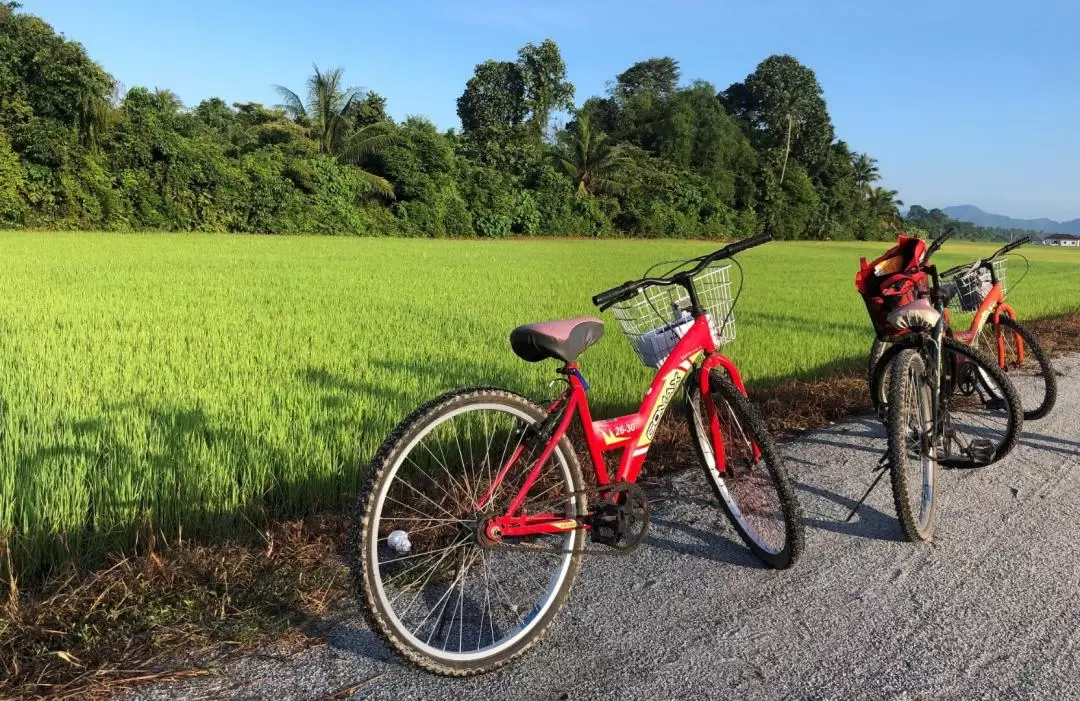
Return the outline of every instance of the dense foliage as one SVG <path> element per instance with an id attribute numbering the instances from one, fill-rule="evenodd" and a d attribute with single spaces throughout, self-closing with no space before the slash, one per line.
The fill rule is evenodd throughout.
<path id="1" fill-rule="evenodd" d="M 678 62 L 668 56 L 640 61 L 618 75 L 607 95 L 588 97 L 579 108 L 558 46 L 551 40 L 523 46 L 514 60 L 488 60 L 478 64 L 456 105 L 462 129 L 442 132 L 424 118 L 391 121 L 381 95 L 348 89 L 341 70 L 316 70 L 303 90 L 276 85 L 283 104 L 272 107 L 210 98 L 187 110 L 171 92 L 135 87 L 121 94 L 116 82 L 75 43 L 59 36 L 41 19 L 0 3 L 0 217 L 0 227 L 19 228 L 508 237 L 514 235 L 717 237 L 750 235 L 771 224 L 779 237 L 791 239 L 873 239 L 891 236 L 901 223 L 895 191 L 872 186 L 878 177 L 875 161 L 835 137 L 822 91 L 813 71 L 788 55 L 769 56 L 741 81 L 721 90 L 700 79 L 682 85 Z M 565 128 L 551 127 L 556 113 L 571 115 Z"/>

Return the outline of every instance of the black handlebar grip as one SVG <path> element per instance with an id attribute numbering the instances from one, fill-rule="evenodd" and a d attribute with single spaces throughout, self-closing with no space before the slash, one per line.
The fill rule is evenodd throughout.
<path id="1" fill-rule="evenodd" d="M 637 282 L 627 282 L 622 285 L 597 294 L 592 299 L 593 303 L 602 310 L 614 304 L 629 298 L 636 294 L 637 290 Z"/>
<path id="2" fill-rule="evenodd" d="M 763 244 L 773 240 L 774 236 L 770 231 L 766 233 L 729 244 L 725 249 L 728 256 L 732 256 L 738 253 Z"/>
<path id="3" fill-rule="evenodd" d="M 933 241 L 931 245 L 926 252 L 924 256 L 924 260 L 928 259 L 947 241 L 957 233 L 955 228 L 951 227 L 937 239 Z"/>
<path id="4" fill-rule="evenodd" d="M 1031 236 L 1025 236 L 1020 239 L 1005 246 L 1002 251 L 1002 254 L 1010 252 L 1026 244 L 1031 242 L 1032 238 Z"/>

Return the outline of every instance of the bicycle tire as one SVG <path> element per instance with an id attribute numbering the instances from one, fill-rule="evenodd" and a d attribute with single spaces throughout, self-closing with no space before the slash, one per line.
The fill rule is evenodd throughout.
<path id="1" fill-rule="evenodd" d="M 1045 380 L 1045 389 L 1042 400 L 1039 405 L 1032 409 L 1024 409 L 1024 420 L 1035 420 L 1043 418 L 1050 413 L 1056 403 L 1057 393 L 1056 373 L 1045 351 L 1030 330 L 1013 318 L 1003 314 L 996 329 L 996 336 L 1002 333 L 1001 326 L 1009 328 L 1022 339 L 1026 352 L 1030 350 L 1039 364 L 1040 370 Z M 1008 366 L 1004 372 L 1009 373 Z"/>
<path id="2" fill-rule="evenodd" d="M 1012 382 L 996 361 L 975 347 L 952 338 L 944 337 L 942 341 L 943 364 L 948 363 L 951 354 L 965 355 L 971 362 L 987 374 L 1002 392 L 1002 399 L 1006 404 L 1006 412 L 1008 419 L 1005 435 L 995 448 L 993 458 L 982 466 L 994 464 L 1010 454 L 1017 444 L 1024 420 L 1021 400 Z M 946 456 L 939 461 L 946 467 L 954 467 L 960 465 Z"/>
<path id="3" fill-rule="evenodd" d="M 763 562 L 773 569 L 786 569 L 796 562 L 803 551 L 805 538 L 802 511 L 797 498 L 794 485 L 779 455 L 772 437 L 753 404 L 738 390 L 726 374 L 713 370 L 710 374 L 710 389 L 728 404 L 740 425 L 748 428 L 761 453 L 762 459 L 775 484 L 783 517 L 785 536 L 784 547 L 775 552 L 769 552 L 759 545 L 734 512 L 740 508 L 737 503 L 733 509 L 725 493 L 727 489 L 713 470 L 714 461 L 705 455 L 703 445 L 711 445 L 711 436 L 701 436 L 693 408 L 701 405 L 700 394 L 699 371 L 692 374 L 689 380 L 686 405 L 687 419 L 699 464 L 705 472 L 707 480 L 723 510 L 745 544 Z"/>
<path id="4" fill-rule="evenodd" d="M 885 389 L 882 382 L 878 379 L 878 372 L 882 372 L 881 379 L 885 378 L 887 371 L 887 365 L 879 369 L 878 364 L 885 353 L 889 344 L 876 337 L 871 345 L 868 357 L 867 377 L 868 389 L 870 395 L 872 409 L 877 413 L 880 420 L 884 423 L 886 415 L 884 409 L 886 405 L 885 396 Z"/>
<path id="5" fill-rule="evenodd" d="M 922 355 L 915 349 L 905 348 L 892 361 L 886 426 L 888 446 L 887 457 L 895 508 L 902 532 L 909 541 L 926 541 L 932 539 L 937 520 L 937 506 L 936 481 L 938 465 L 936 448 L 930 458 L 930 491 L 924 524 L 912 513 L 910 495 L 905 472 L 908 443 L 906 439 L 905 421 L 906 417 L 904 412 L 911 389 L 908 379 L 910 371 L 914 370 L 915 376 L 925 378 L 926 366 Z M 927 457 L 922 457 L 924 474 L 927 469 Z M 925 393 L 930 394 L 928 386 Z"/>
<path id="6" fill-rule="evenodd" d="M 355 501 L 348 536 L 348 557 L 354 588 L 363 604 L 360 608 L 369 627 L 392 649 L 406 660 L 428 671 L 445 676 L 464 677 L 493 671 L 519 657 L 540 640 L 568 599 L 581 567 L 581 553 L 568 554 L 569 565 L 549 605 L 537 619 L 520 637 L 487 658 L 472 661 L 450 660 L 431 655 L 410 642 L 396 622 L 396 615 L 391 615 L 376 588 L 377 566 L 372 564 L 372 531 L 379 494 L 386 489 L 384 485 L 403 460 L 402 453 L 415 445 L 426 428 L 450 413 L 470 405 L 504 405 L 530 417 L 536 425 L 547 415 L 541 406 L 519 394 L 498 387 L 470 387 L 450 391 L 431 400 L 416 409 L 398 425 L 384 441 L 369 466 Z M 584 483 L 578 459 L 569 438 L 564 436 L 549 459 L 548 465 L 558 456 L 563 459 L 574 491 L 582 491 Z M 583 494 L 574 498 L 578 513 L 586 514 L 587 502 Z M 579 539 L 585 531 L 578 530 Z"/>

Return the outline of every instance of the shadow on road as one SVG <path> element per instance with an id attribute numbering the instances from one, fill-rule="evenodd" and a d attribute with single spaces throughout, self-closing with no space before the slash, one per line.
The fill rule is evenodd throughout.
<path id="1" fill-rule="evenodd" d="M 735 565 L 755 569 L 764 569 L 765 565 L 739 541 L 735 541 L 727 537 L 722 532 L 699 528 L 677 520 L 652 518 L 650 525 L 650 533 L 644 545 L 669 552 L 691 556 L 726 564 Z M 688 535 L 690 540 L 677 540 L 666 537 L 653 530 L 653 526 L 659 526 Z M 717 518 L 724 518 L 717 504 Z"/>
<path id="2" fill-rule="evenodd" d="M 829 514 L 815 513 L 811 506 L 804 507 L 805 517 L 804 521 L 808 526 L 822 530 L 858 537 L 886 541 L 901 541 L 896 518 L 873 507 L 864 502 L 849 522 L 844 521 L 850 511 L 855 505 L 859 496 L 849 497 L 841 495 L 824 488 L 798 482 L 795 489 L 829 500 L 843 509 L 831 509 Z M 884 478 L 873 491 L 890 488 Z M 810 503 L 821 503 L 818 499 Z"/>
<path id="3" fill-rule="evenodd" d="M 1040 434 L 1030 434 L 1022 433 L 1019 442 L 1023 445 L 1067 456 L 1080 456 L 1080 442 L 1067 440 Z"/>

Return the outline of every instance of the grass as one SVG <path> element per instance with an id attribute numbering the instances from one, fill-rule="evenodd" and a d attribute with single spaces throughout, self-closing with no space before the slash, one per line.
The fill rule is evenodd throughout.
<path id="1" fill-rule="evenodd" d="M 148 544 L 231 534 L 253 523 L 339 509 L 350 498 L 363 465 L 392 426 L 419 402 L 454 386 L 496 383 L 542 396 L 554 364 L 527 365 L 511 354 L 506 337 L 515 324 L 592 313 L 591 295 L 641 274 L 656 261 L 698 255 L 717 244 L 657 241 L 433 241 L 233 236 L 0 233 L 5 266 L 0 285 L 0 492 L 0 533 L 0 574 L 36 580 L 68 561 L 99 562 L 111 551 L 133 552 Z M 861 367 L 871 340 L 869 320 L 852 283 L 860 256 L 875 257 L 886 243 L 773 243 L 739 256 L 747 278 L 736 312 L 738 339 L 727 348 L 756 392 Z M 599 414 L 632 410 L 650 381 L 608 312 L 607 337 L 581 360 Z M 1080 252 L 1026 247 L 1032 271 L 1010 298 L 1025 319 L 1066 312 L 1080 300 Z M 993 247 L 949 244 L 937 259 L 942 266 L 964 261 Z M 785 406 L 776 399 L 770 411 L 781 414 Z"/>

